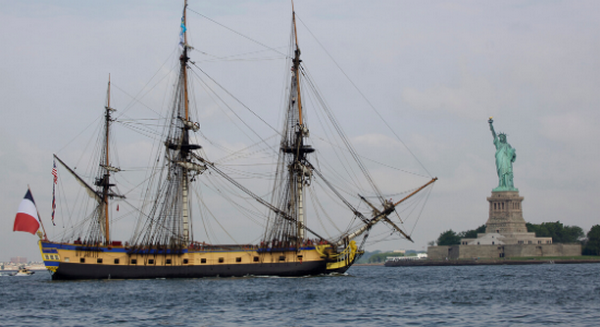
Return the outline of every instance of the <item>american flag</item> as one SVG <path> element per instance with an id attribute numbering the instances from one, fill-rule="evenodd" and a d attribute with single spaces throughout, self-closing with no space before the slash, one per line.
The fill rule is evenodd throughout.
<path id="1" fill-rule="evenodd" d="M 53 178 L 53 185 L 52 204 L 52 213 L 51 217 L 52 223 L 55 227 L 55 225 L 54 219 L 56 206 L 55 195 L 55 187 L 57 183 L 57 179 L 58 175 L 56 166 L 56 162 L 54 159 L 52 172 Z"/>
<path id="2" fill-rule="evenodd" d="M 54 159 L 53 165 L 52 174 L 54 178 L 53 181 L 54 179 L 54 184 L 57 184 L 57 177 L 58 177 L 57 173 L 57 169 L 55 160 Z"/>

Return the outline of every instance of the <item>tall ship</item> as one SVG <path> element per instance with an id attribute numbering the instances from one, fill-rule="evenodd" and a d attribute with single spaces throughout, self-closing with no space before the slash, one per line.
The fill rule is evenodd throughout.
<path id="1" fill-rule="evenodd" d="M 313 85 L 302 80 L 309 77 L 300 58 L 295 12 L 292 5 L 291 44 L 288 59 L 289 64 L 282 127 L 276 134 L 280 142 L 266 150 L 277 158 L 270 176 L 271 191 L 266 195 L 261 195 L 229 174 L 217 161 L 209 160 L 209 154 L 197 140 L 200 128 L 190 104 L 191 93 L 190 73 L 198 66 L 190 57 L 193 48 L 188 44 L 187 17 L 188 5 L 185 1 L 181 23 L 177 78 L 169 112 L 164 119 L 164 129 L 159 141 L 159 153 L 151 161 L 151 170 L 144 182 L 139 204 L 131 210 L 138 216 L 130 238 L 127 242 L 114 239 L 114 202 L 126 206 L 129 194 L 120 192 L 115 176 L 128 173 L 115 165 L 112 134 L 118 111 L 111 107 L 111 83 L 109 79 L 106 105 L 104 109 L 94 174 L 83 175 L 55 154 L 55 160 L 63 172 L 77 181 L 92 201 L 87 214 L 58 240 L 51 241 L 45 233 L 40 233 L 39 247 L 43 261 L 55 280 L 86 279 L 184 278 L 244 276 L 304 276 L 346 272 L 361 255 L 369 233 L 376 224 L 384 224 L 395 234 L 412 241 L 397 217 L 397 207 L 433 184 L 437 178 L 431 178 L 403 193 L 395 200 L 380 191 L 368 169 L 337 121 L 329 112 L 320 119 L 329 119 L 333 131 L 338 133 L 340 142 L 331 148 L 354 161 L 352 171 L 360 175 L 355 182 L 367 185 L 370 194 L 353 193 L 328 177 L 318 156 L 319 150 L 312 146 L 307 119 L 303 85 Z M 244 208 L 262 217 L 263 232 L 250 243 L 217 244 L 206 236 L 194 235 L 194 229 L 207 230 L 211 228 L 204 220 L 198 220 L 198 214 L 209 213 L 219 223 L 219 212 L 208 209 L 210 205 L 194 187 L 205 179 L 219 177 L 223 184 L 218 189 L 236 190 L 238 198 L 228 195 L 232 207 L 242 206 L 241 202 L 253 204 Z M 322 220 L 341 215 L 347 218 L 347 227 L 325 233 L 319 224 Z M 325 189 L 327 199 L 312 194 L 313 186 Z M 196 213 L 197 225 L 193 224 Z"/>

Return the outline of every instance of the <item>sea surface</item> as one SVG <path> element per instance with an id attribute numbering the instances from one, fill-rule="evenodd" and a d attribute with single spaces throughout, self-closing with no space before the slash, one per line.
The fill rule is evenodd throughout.
<path id="1" fill-rule="evenodd" d="M 296 278 L 254 277 L 232 278 L 126 280 L 52 281 L 47 271 L 38 271 L 30 277 L 0 277 L 0 326 L 406 326 L 600 326 L 600 263 L 588 264 L 555 264 L 512 266 L 410 267 L 354 266 L 345 275 Z"/>

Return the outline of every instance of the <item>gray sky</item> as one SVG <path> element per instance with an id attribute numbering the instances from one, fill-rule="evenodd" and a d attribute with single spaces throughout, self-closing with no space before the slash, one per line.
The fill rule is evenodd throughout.
<path id="1" fill-rule="evenodd" d="M 332 1 L 296 0 L 302 58 L 358 150 L 365 148 L 374 159 L 421 174 L 427 174 L 407 153 L 310 34 L 312 33 L 433 176 L 440 177 L 412 234 L 416 244 L 395 240 L 369 245 L 366 250 L 425 249 L 427 243 L 449 228 L 457 232 L 475 228 L 487 222 L 489 193 L 497 185 L 492 138 L 486 121 L 494 115 L 496 130 L 508 133 L 508 142 L 516 149 L 515 184 L 525 198 L 523 206 L 525 221 L 536 223 L 555 221 L 582 227 L 585 232 L 600 222 L 595 204 L 600 196 L 600 173 L 597 168 L 600 133 L 596 127 L 600 119 L 600 22 L 597 18 L 600 5 L 597 1 Z M 105 103 L 107 77 L 110 72 L 114 87 L 113 106 L 132 116 L 162 111 L 168 101 L 171 79 L 157 80 L 176 65 L 181 1 L 52 1 L 1 1 L 0 24 L 0 91 L 2 119 L 0 123 L 0 157 L 5 172 L 1 175 L 0 261 L 17 255 L 38 261 L 37 236 L 11 232 L 15 213 L 29 184 L 49 235 L 61 232 L 62 222 L 53 228 L 49 222 L 52 184 L 50 173 L 53 153 L 78 164 L 77 145 L 85 146 L 93 133 L 78 135 L 89 126 L 95 126 Z M 190 44 L 196 48 L 190 57 L 274 127 L 280 127 L 285 66 L 281 56 L 228 31 L 194 13 L 189 13 Z M 289 38 L 291 13 L 289 1 L 190 1 L 189 8 L 284 54 Z M 197 112 L 205 135 L 212 133 L 233 149 L 251 145 L 237 133 L 223 133 L 225 119 L 217 118 L 219 111 L 199 95 Z M 148 146 L 141 138 L 126 134 L 119 152 L 121 164 L 126 164 L 147 153 Z M 209 61 L 210 58 L 262 50 L 257 61 Z M 394 187 L 389 176 L 375 174 L 390 192 Z M 271 136 L 266 125 L 254 121 L 265 138 Z M 260 235 L 262 229 L 255 225 L 246 232 Z"/>

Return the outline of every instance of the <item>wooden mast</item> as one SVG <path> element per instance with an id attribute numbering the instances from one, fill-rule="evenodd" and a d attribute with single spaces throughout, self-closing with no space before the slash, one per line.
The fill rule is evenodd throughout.
<path id="1" fill-rule="evenodd" d="M 297 30 L 296 25 L 294 5 L 292 0 L 293 22 L 294 29 L 295 45 L 294 71 L 296 80 L 297 88 L 297 96 L 299 115 L 299 124 L 301 128 L 303 127 L 302 106 L 300 87 L 299 69 L 300 63 L 300 50 L 298 44 Z"/>
<path id="2" fill-rule="evenodd" d="M 105 108 L 105 143 L 104 145 L 105 157 L 100 159 L 100 167 L 103 168 L 103 175 L 96 180 L 95 185 L 102 188 L 102 193 L 94 192 L 98 199 L 102 208 L 101 216 L 104 221 L 100 221 L 101 227 L 103 230 L 106 244 L 110 244 L 110 232 L 109 209 L 109 198 L 114 197 L 124 198 L 124 196 L 110 192 L 110 187 L 115 185 L 110 183 L 110 176 L 111 172 L 120 172 L 119 168 L 112 167 L 110 164 L 110 124 L 112 120 L 110 112 L 117 111 L 110 106 L 110 88 L 111 82 L 109 73 L 109 78 L 107 92 L 107 104 Z M 55 156 L 70 172 L 74 174 L 79 181 L 84 182 L 78 176 L 59 159 Z M 83 183 L 86 187 L 90 188 L 87 184 Z"/>
<path id="3" fill-rule="evenodd" d="M 189 119 L 188 86 L 187 83 L 187 60 L 189 59 L 187 55 L 187 36 L 186 29 L 187 31 L 186 22 L 186 18 L 187 0 L 185 0 L 183 14 L 182 23 L 184 43 L 183 46 L 183 57 L 181 61 L 181 67 L 183 75 L 184 83 L 184 96 L 185 116 L 185 120 L 188 121 Z"/>
<path id="4" fill-rule="evenodd" d="M 297 207 L 297 242 L 301 242 L 305 236 L 305 223 L 303 197 L 304 171 L 306 169 L 301 161 L 304 157 L 303 141 L 304 135 L 306 130 L 303 123 L 302 107 L 300 83 L 300 74 L 299 69 L 301 60 L 300 59 L 300 51 L 298 43 L 294 4 L 292 0 L 292 8 L 295 46 L 295 52 L 293 70 L 295 75 L 298 111 L 299 129 L 296 135 L 295 145 L 296 149 L 296 160 L 295 164 L 296 180 L 297 198 L 295 199 Z"/>
<path id="5" fill-rule="evenodd" d="M 110 171 L 108 170 L 109 164 L 109 135 L 110 113 L 110 75 L 109 73 L 108 89 L 107 96 L 106 119 L 106 129 L 105 134 L 106 140 L 105 149 L 106 153 L 105 164 L 106 174 L 105 178 L 106 180 L 104 186 L 103 192 L 105 224 L 105 239 L 107 246 L 110 242 L 109 223 L 109 217 L 108 210 L 109 212 L 108 194 L 108 190 L 110 186 L 109 181 Z"/>
<path id="6" fill-rule="evenodd" d="M 404 198 L 395 203 L 394 202 L 394 207 L 398 206 L 398 205 L 406 200 L 419 192 L 431 184 L 438 180 L 438 179 L 439 178 L 435 177 L 428 182 L 411 193 Z"/>
<path id="7" fill-rule="evenodd" d="M 377 223 L 382 220 L 388 220 L 387 216 L 394 211 L 396 206 L 410 198 L 428 186 L 435 182 L 439 178 L 435 177 L 428 182 L 417 189 L 399 201 L 395 203 L 388 203 L 385 207 L 383 211 L 376 210 L 377 214 L 376 216 L 363 226 L 359 228 L 355 231 L 349 234 L 345 237 L 338 241 L 337 245 L 342 245 L 346 240 L 350 240 L 357 237 L 362 234 L 368 230 Z M 392 223 L 393 227 L 409 240 L 412 241 L 409 235 L 408 235 Z M 392 221 L 387 221 L 390 223 Z"/>
<path id="8" fill-rule="evenodd" d="M 183 138 L 184 142 L 188 142 L 188 135 L 189 131 L 187 126 L 189 122 L 189 103 L 187 79 L 187 65 L 188 57 L 187 53 L 188 47 L 187 45 L 186 20 L 187 0 L 185 0 L 182 20 L 183 48 L 183 52 L 180 60 L 182 75 L 183 73 L 184 102 L 185 114 L 184 119 Z M 188 195 L 189 191 L 188 170 L 186 167 L 182 167 L 183 171 L 182 177 L 182 214 L 183 242 L 185 246 L 188 246 L 189 240 L 189 218 Z M 181 158 L 185 160 L 188 158 Z"/>

